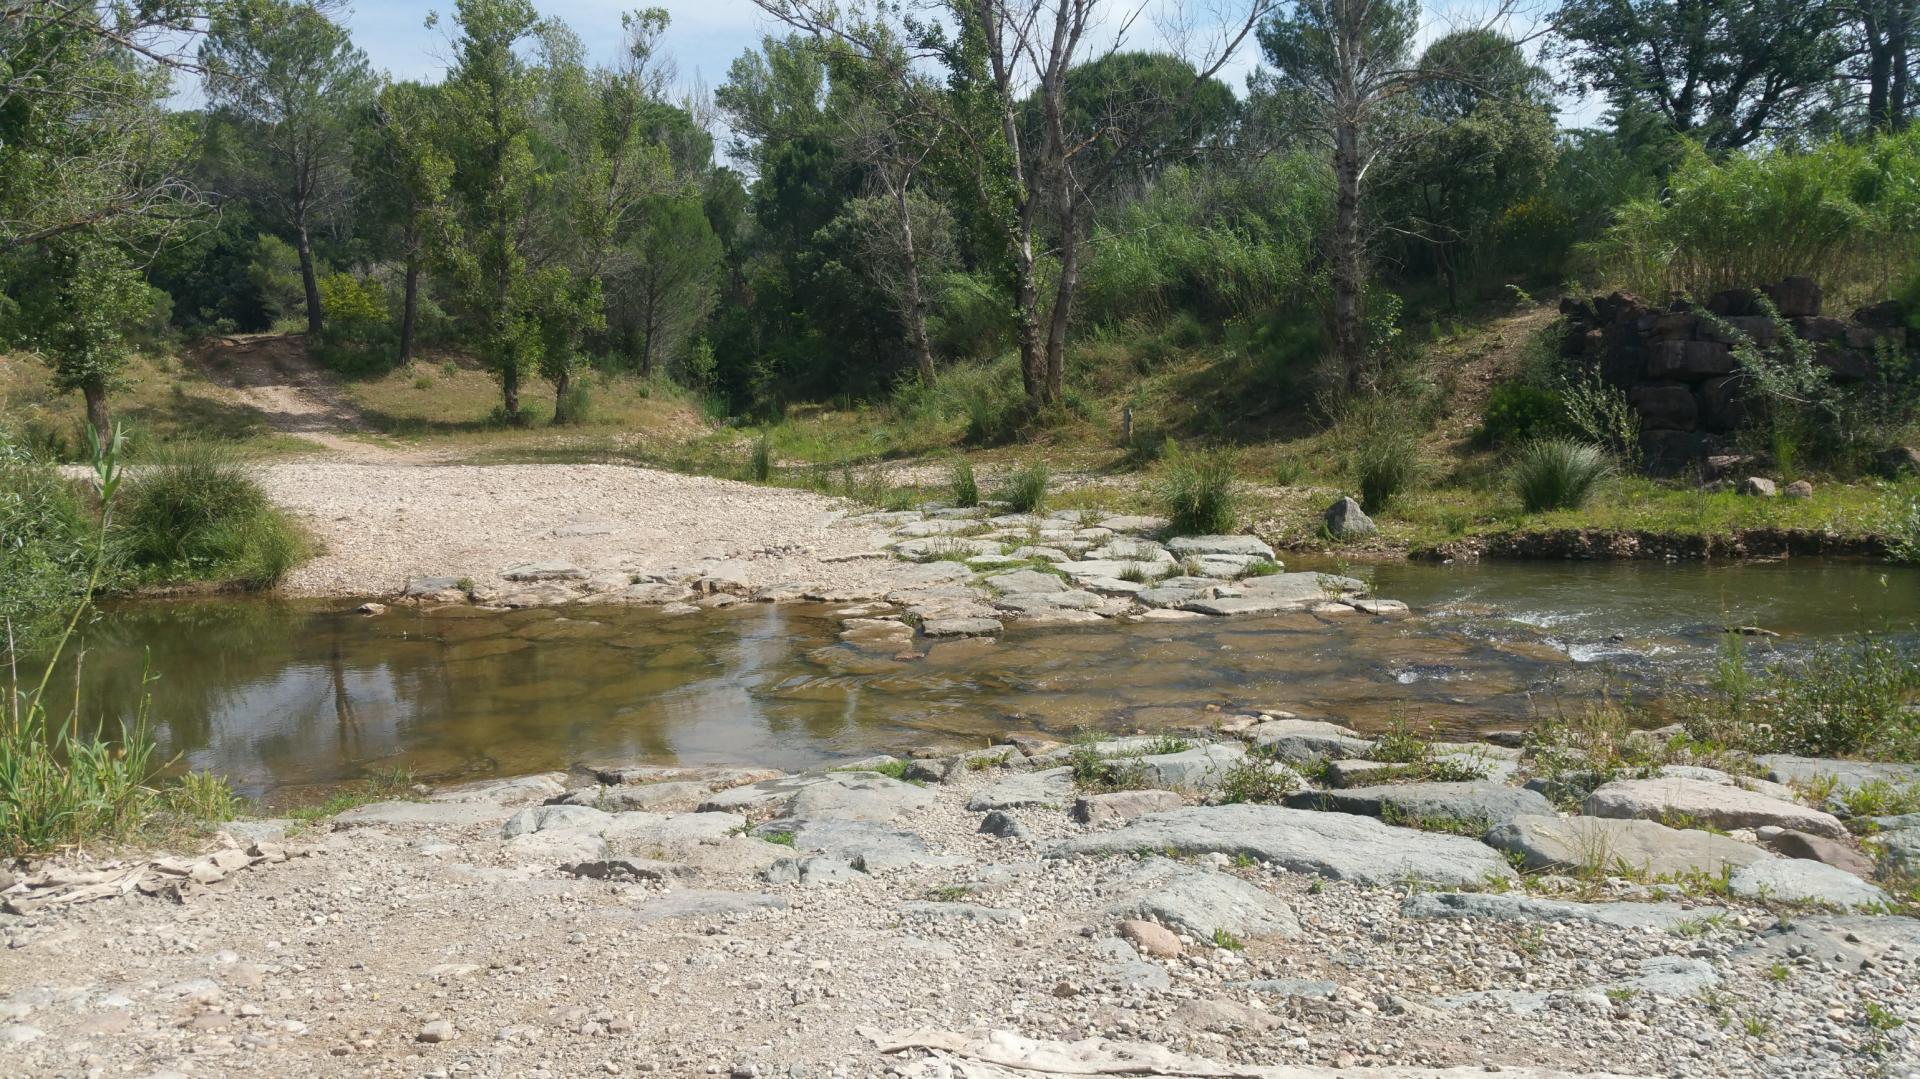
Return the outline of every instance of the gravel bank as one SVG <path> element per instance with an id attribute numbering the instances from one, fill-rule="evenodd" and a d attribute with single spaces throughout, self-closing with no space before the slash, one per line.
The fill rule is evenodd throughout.
<path id="1" fill-rule="evenodd" d="M 1249 805 L 1186 805 L 1196 794 L 1124 791 L 1070 810 L 1060 748 L 1030 740 L 1020 747 L 911 763 L 921 786 L 862 771 L 767 779 L 764 772 L 602 766 L 439 791 L 425 800 L 360 807 L 313 831 L 282 837 L 275 821 L 233 826 L 258 857 L 227 859 L 221 880 L 0 917 L 0 1070 L 11 1075 L 585 1076 L 622 1074 L 997 1079 L 1083 1074 L 1409 1079 L 1442 1075 L 1916 1076 L 1920 921 L 1865 913 L 1797 912 L 1740 895 L 1682 894 L 1621 880 L 1554 896 L 1550 879 L 1523 886 L 1477 841 L 1336 812 Z M 1237 755 L 1234 742 L 1203 751 L 1124 743 L 1153 775 L 1205 779 L 1205 758 Z M 1325 732 L 1270 720 L 1244 732 L 1250 741 L 1323 737 Z M 1477 885 L 1406 880 L 1412 867 Z"/>
<path id="2" fill-rule="evenodd" d="M 824 559 L 877 550 L 888 538 L 883 529 L 829 528 L 847 509 L 845 502 L 803 492 L 617 465 L 442 465 L 347 463 L 307 460 L 260 465 L 257 475 L 274 501 L 300 517 L 324 546 L 321 555 L 295 570 L 283 586 L 289 594 L 317 597 L 397 594 L 414 577 L 495 579 L 506 566 L 563 560 L 589 573 L 623 574 L 730 559 L 745 568 L 750 584 L 763 586 L 794 578 L 847 589 L 876 583 L 885 591 L 888 566 L 880 559 L 838 564 Z"/>

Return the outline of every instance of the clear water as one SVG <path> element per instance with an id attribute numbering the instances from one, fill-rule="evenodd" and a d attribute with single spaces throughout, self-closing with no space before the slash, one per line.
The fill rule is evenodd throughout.
<path id="1" fill-rule="evenodd" d="M 1710 660 L 1722 625 L 1759 625 L 1783 635 L 1765 646 L 1784 650 L 1869 627 L 1911 634 L 1920 626 L 1920 571 L 1865 563 L 1797 561 L 1790 565 L 1494 564 L 1471 566 L 1384 564 L 1370 570 L 1379 594 L 1405 600 L 1424 614 L 1408 621 L 1322 620 L 1303 614 L 1207 622 L 1010 631 L 1002 641 L 920 642 L 910 656 L 841 642 L 830 608 L 755 605 L 677 618 L 631 608 L 491 612 L 454 608 L 355 615 L 352 602 L 148 601 L 111 608 L 89 629 L 82 674 L 87 708 L 107 720 L 134 714 L 144 666 L 152 672 L 150 713 L 166 754 L 226 775 L 252 795 L 286 795 L 401 766 L 429 778 L 522 773 L 605 759 L 798 766 L 929 744 L 978 744 L 1006 729 L 1146 728 L 1206 720 L 1213 710 L 1265 706 L 1376 728 L 1396 715 L 1462 732 L 1521 724 L 1543 707 L 1615 686 L 1650 693 L 1696 673 Z"/>

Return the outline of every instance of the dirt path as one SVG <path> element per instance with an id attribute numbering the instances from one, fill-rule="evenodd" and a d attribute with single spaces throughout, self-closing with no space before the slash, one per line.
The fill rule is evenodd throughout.
<path id="1" fill-rule="evenodd" d="M 257 411 L 273 430 L 308 441 L 329 452 L 363 460 L 394 461 L 409 454 L 347 435 L 373 433 L 363 417 L 308 355 L 304 337 L 282 334 L 237 334 L 216 338 L 197 355 L 196 361 L 240 403 Z"/>

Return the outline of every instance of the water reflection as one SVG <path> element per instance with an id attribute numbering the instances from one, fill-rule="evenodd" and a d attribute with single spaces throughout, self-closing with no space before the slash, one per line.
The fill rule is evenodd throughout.
<path id="1" fill-rule="evenodd" d="M 104 718 L 132 715 L 139 699 L 143 654 L 151 660 L 153 715 L 167 753 L 230 777 L 251 793 L 334 782 L 393 766 L 434 777 L 561 768 L 586 758 L 761 763 L 789 767 L 936 741 L 981 740 L 1006 728 L 1145 727 L 1207 719 L 1210 708 L 1277 707 L 1374 728 L 1396 713 L 1461 731 L 1525 720 L 1549 697 L 1653 687 L 1709 657 L 1722 623 L 1761 623 L 1784 633 L 1783 648 L 1840 631 L 1890 624 L 1909 631 L 1920 604 L 1920 573 L 1834 562 L 1780 567 L 1521 566 L 1477 567 L 1384 566 L 1375 571 L 1381 592 L 1437 612 L 1402 623 L 1290 615 L 1256 620 L 1013 632 L 1006 640 L 934 642 L 916 659 L 841 641 L 828 609 L 758 606 L 677 618 L 631 609 L 498 612 L 399 609 L 373 619 L 350 613 L 351 604 L 244 601 L 147 602 L 110 609 L 90 627 L 83 671 L 88 706 Z"/>

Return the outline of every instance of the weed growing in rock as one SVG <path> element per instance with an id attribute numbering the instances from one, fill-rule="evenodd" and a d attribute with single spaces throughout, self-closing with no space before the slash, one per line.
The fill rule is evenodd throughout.
<path id="1" fill-rule="evenodd" d="M 1744 639 L 1729 633 L 1709 693 L 1687 700 L 1682 723 L 1696 740 L 1757 752 L 1780 752 L 1812 756 L 1861 756 L 1879 760 L 1920 761 L 1920 725 L 1910 707 L 1920 692 L 1920 648 L 1886 634 L 1866 632 L 1847 640 L 1821 643 L 1804 656 L 1780 661 L 1755 670 L 1746 661 Z"/>
<path id="2" fill-rule="evenodd" d="M 972 508 L 979 504 L 979 493 L 976 478 L 971 462 L 964 457 L 957 457 L 950 469 L 949 474 L 950 493 L 954 505 L 963 508 Z"/>
<path id="3" fill-rule="evenodd" d="M 1253 803 L 1268 804 L 1277 803 L 1299 788 L 1298 777 L 1290 771 L 1271 762 L 1257 757 L 1248 757 L 1230 767 L 1223 776 L 1219 787 L 1218 800 L 1224 804 Z"/>

